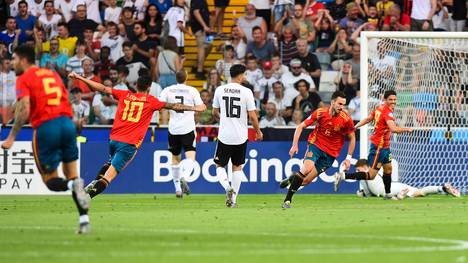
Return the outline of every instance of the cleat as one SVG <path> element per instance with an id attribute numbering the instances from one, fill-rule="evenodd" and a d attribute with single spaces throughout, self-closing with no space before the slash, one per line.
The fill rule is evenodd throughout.
<path id="1" fill-rule="evenodd" d="M 94 180 L 84 188 L 84 191 L 89 194 L 91 192 L 94 190 L 94 187 L 98 180 Z"/>
<path id="2" fill-rule="evenodd" d="M 77 234 L 89 234 L 91 231 L 91 227 L 89 222 L 84 222 L 86 223 L 80 223 L 79 228 L 77 232 Z"/>
<path id="3" fill-rule="evenodd" d="M 341 183 L 344 179 L 345 177 L 344 173 L 340 172 L 336 172 L 334 175 L 335 180 L 334 183 L 334 190 L 336 193 L 339 189 L 339 187 Z"/>
<path id="4" fill-rule="evenodd" d="M 176 198 L 183 198 L 183 192 L 181 191 L 176 191 Z"/>
<path id="5" fill-rule="evenodd" d="M 460 191 L 449 183 L 445 183 L 442 188 L 446 193 L 453 196 L 454 197 L 459 197 L 461 196 Z"/>
<path id="6" fill-rule="evenodd" d="M 398 200 L 401 200 L 407 198 L 405 197 L 409 197 L 408 196 L 409 189 L 407 188 L 402 189 L 396 196 Z"/>
<path id="7" fill-rule="evenodd" d="M 385 194 L 383 198 L 385 200 L 399 200 L 396 196 L 389 194 Z"/>
<path id="8" fill-rule="evenodd" d="M 231 208 L 237 208 L 237 203 L 232 203 L 230 207 Z"/>
<path id="9" fill-rule="evenodd" d="M 84 182 L 82 178 L 77 178 L 73 180 L 72 192 L 73 191 L 76 195 L 76 199 L 77 197 L 78 205 L 82 208 L 80 209 L 88 210 L 89 208 L 89 204 L 91 199 L 88 193 L 86 192 L 85 191 L 83 187 L 84 186 Z"/>
<path id="10" fill-rule="evenodd" d="M 229 187 L 226 191 L 226 202 L 225 202 L 227 207 L 231 207 L 233 204 L 232 197 L 234 193 L 234 191 L 232 187 Z"/>
<path id="11" fill-rule="evenodd" d="M 283 188 L 281 189 L 288 187 L 290 185 L 291 181 L 292 177 L 293 179 L 294 174 L 291 175 L 287 178 L 281 181 L 280 184 L 280 188 Z"/>
<path id="12" fill-rule="evenodd" d="M 190 195 L 191 191 L 190 193 L 190 189 L 187 182 L 184 178 L 182 178 L 180 179 L 180 183 L 182 190 L 182 192 L 187 195 Z"/>
<path id="13" fill-rule="evenodd" d="M 291 202 L 290 201 L 286 201 L 282 204 L 282 208 L 285 209 L 290 209 L 291 207 Z"/>

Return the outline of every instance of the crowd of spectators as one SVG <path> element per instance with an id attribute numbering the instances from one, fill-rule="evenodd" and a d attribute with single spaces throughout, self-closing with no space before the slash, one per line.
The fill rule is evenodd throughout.
<path id="1" fill-rule="evenodd" d="M 16 46 L 24 44 L 34 45 L 37 55 L 37 65 L 56 71 L 61 76 L 71 95 L 75 121 L 80 124 L 112 124 L 116 109 L 116 101 L 110 96 L 93 92 L 81 83 L 67 80 L 68 73 L 74 71 L 88 78 L 122 90 L 133 90 L 138 77 L 145 73 L 154 79 L 150 94 L 158 96 L 161 90 L 176 83 L 175 73 L 187 65 L 185 54 L 185 35 L 192 35 L 196 40 L 196 60 L 190 69 L 196 78 L 205 82 L 200 89 L 202 99 L 208 107 L 207 111 L 196 116 L 198 124 L 216 124 L 217 120 L 211 113 L 211 103 L 215 89 L 230 80 L 229 69 L 233 64 L 244 63 L 247 68 L 245 86 L 253 90 L 260 115 L 260 126 L 265 127 L 296 125 L 309 116 L 312 111 L 328 103 L 320 89 L 322 76 L 329 72 L 334 72 L 335 79 L 332 85 L 346 94 L 349 111 L 354 120 L 359 120 L 360 46 L 360 32 L 377 30 L 394 31 L 461 31 L 465 29 L 468 0 L 295 0 L 250 0 L 241 16 L 232 13 L 233 24 L 228 32 L 224 32 L 226 7 L 230 5 L 229 0 L 214 0 L 215 7 L 209 7 L 207 0 L 63 0 L 0 0 L 0 99 L 2 111 L 1 118 L 3 124 L 11 122 L 15 95 L 15 76 L 11 64 L 11 54 Z M 223 55 L 212 68 L 206 67 L 206 59 L 213 50 L 221 51 Z M 468 83 L 460 83 L 458 96 L 466 99 Z M 154 115 L 154 121 L 164 124 L 168 120 L 164 116 Z M 468 106 L 460 109 L 468 120 Z M 467 100 L 456 100 L 466 106 Z"/>

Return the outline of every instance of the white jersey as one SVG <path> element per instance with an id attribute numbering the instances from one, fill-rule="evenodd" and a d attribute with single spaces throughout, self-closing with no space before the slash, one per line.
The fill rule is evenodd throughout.
<path id="1" fill-rule="evenodd" d="M 359 186 L 360 190 L 363 190 L 364 195 L 367 196 L 374 196 L 383 197 L 385 194 L 385 189 L 382 177 L 378 175 L 372 180 L 362 180 L 359 182 Z M 398 193 L 404 189 L 408 189 L 409 191 L 407 195 L 411 197 L 414 196 L 414 192 L 418 189 L 409 185 L 398 182 L 392 182 L 391 185 L 391 195 L 397 195 Z"/>
<path id="2" fill-rule="evenodd" d="M 163 89 L 160 95 L 159 100 L 164 102 L 173 103 L 180 103 L 185 105 L 194 106 L 203 104 L 201 99 L 200 94 L 196 88 L 182 84 L 176 84 Z M 194 111 L 187 111 L 180 113 L 170 110 L 170 114 L 169 125 L 168 130 L 170 134 L 175 135 L 182 135 L 187 134 L 195 130 L 195 126 Z"/>
<path id="3" fill-rule="evenodd" d="M 231 83 L 217 87 L 215 92 L 213 102 L 213 108 L 217 108 L 220 109 L 220 122 L 218 136 L 218 140 L 224 144 L 231 145 L 239 145 L 245 143 L 248 138 L 248 111 L 254 111 L 256 108 L 253 94 L 251 90 L 237 83 Z"/>

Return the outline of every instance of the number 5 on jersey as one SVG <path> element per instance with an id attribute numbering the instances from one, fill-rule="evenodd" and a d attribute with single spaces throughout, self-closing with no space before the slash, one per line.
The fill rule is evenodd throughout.
<path id="1" fill-rule="evenodd" d="M 60 87 L 56 85 L 56 80 L 53 78 L 43 78 L 42 81 L 43 85 L 46 95 L 55 94 L 55 98 L 49 98 L 47 101 L 47 105 L 54 106 L 55 106 L 59 105 L 61 100 L 62 94 Z"/>

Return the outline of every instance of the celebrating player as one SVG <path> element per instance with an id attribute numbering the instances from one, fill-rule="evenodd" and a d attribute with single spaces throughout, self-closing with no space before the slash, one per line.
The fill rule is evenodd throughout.
<path id="1" fill-rule="evenodd" d="M 374 120 L 375 123 L 374 132 L 370 139 L 371 143 L 368 158 L 370 170 L 367 172 L 345 173 L 339 172 L 335 174 L 335 190 L 336 192 L 342 180 L 346 179 L 369 180 L 373 180 L 383 164 L 383 180 L 385 188 L 385 194 L 384 199 L 388 199 L 397 200 L 398 198 L 391 194 L 391 177 L 392 171 L 390 147 L 390 137 L 391 133 L 399 133 L 412 132 L 412 128 L 407 128 L 397 127 L 393 113 L 397 100 L 396 92 L 393 90 L 387 90 L 384 94 L 384 103 L 378 106 L 369 116 L 357 123 L 355 127 L 356 129 Z"/>
<path id="2" fill-rule="evenodd" d="M 33 151 L 37 167 L 46 186 L 52 191 L 58 192 L 72 190 L 72 196 L 80 215 L 79 220 L 80 224 L 78 234 L 87 234 L 90 230 L 88 213 L 89 203 L 89 197 L 83 189 L 83 180 L 79 178 L 77 166 L 78 152 L 76 137 L 76 127 L 72 120 L 73 115 L 67 91 L 59 75 L 51 70 L 35 66 L 35 52 L 33 47 L 23 45 L 15 49 L 13 56 L 13 63 L 16 74 L 19 75 L 16 82 L 17 96 L 14 125 L 8 137 L 2 144 L 2 148 L 7 149 L 11 148 L 21 127 L 30 120 L 34 130 L 33 139 Z M 66 179 L 58 177 L 57 166 L 63 161 L 63 171 Z"/>
<path id="3" fill-rule="evenodd" d="M 316 126 L 308 138 L 308 146 L 303 163 L 299 172 L 295 173 L 280 183 L 280 187 L 283 188 L 290 186 L 282 207 L 286 209 L 291 207 L 292 198 L 295 193 L 302 185 L 306 185 L 313 181 L 318 175 L 330 167 L 339 154 L 344 144 L 346 136 L 349 140 L 348 154 L 343 164 L 347 170 L 350 166 L 350 160 L 355 147 L 355 137 L 352 118 L 347 113 L 343 111 L 346 103 L 346 95 L 340 91 L 336 91 L 332 95 L 330 108 L 320 108 L 315 111 L 304 121 L 296 128 L 292 145 L 289 154 L 291 158 L 298 152 L 298 142 L 303 129 L 315 123 Z"/>
<path id="4" fill-rule="evenodd" d="M 110 183 L 134 157 L 143 140 L 150 123 L 153 112 L 162 108 L 171 109 L 178 111 L 201 111 L 201 107 L 186 106 L 181 104 L 175 104 L 166 102 L 162 102 L 148 94 L 152 81 L 149 76 L 142 76 L 137 79 L 137 92 L 133 93 L 127 90 L 118 90 L 107 87 L 97 82 L 85 78 L 73 72 L 69 74 L 69 78 L 76 79 L 84 82 L 93 90 L 112 95 L 118 100 L 118 106 L 115 120 L 111 131 L 109 147 L 110 155 L 110 159 L 100 170 L 97 176 L 85 189 L 92 198 L 104 191 Z"/>
<path id="5" fill-rule="evenodd" d="M 168 129 L 169 133 L 168 136 L 169 150 L 172 154 L 172 174 L 177 198 L 182 198 L 184 193 L 188 195 L 190 192 L 187 182 L 180 174 L 181 149 L 184 149 L 186 158 L 194 162 L 195 162 L 196 148 L 195 124 L 194 113 L 189 111 L 183 112 L 177 112 L 171 109 Z M 170 86 L 164 89 L 160 95 L 159 100 L 163 102 L 177 103 L 198 107 L 200 111 L 205 111 L 206 107 L 202 102 L 199 91 L 193 87 L 185 85 L 187 74 L 184 69 L 176 73 L 176 79 L 178 84 Z"/>
<path id="6" fill-rule="evenodd" d="M 215 92 L 213 102 L 213 115 L 220 117 L 220 121 L 217 145 L 214 160 L 217 166 L 216 173 L 220 183 L 226 191 L 226 206 L 234 208 L 237 207 L 237 197 L 239 193 L 241 182 L 245 175 L 242 169 L 245 162 L 245 156 L 248 137 L 247 114 L 256 132 L 256 136 L 257 140 L 261 140 L 263 135 L 259 127 L 257 116 L 255 103 L 252 91 L 241 85 L 245 80 L 245 66 L 237 64 L 230 68 L 231 83 L 218 87 Z M 232 181 L 230 185 L 225 167 L 228 163 L 230 159 L 232 163 Z"/>
<path id="7" fill-rule="evenodd" d="M 460 191 L 454 187 L 449 183 L 445 183 L 440 186 L 428 186 L 421 188 L 416 188 L 404 183 L 396 182 L 392 182 L 391 193 L 393 196 L 397 196 L 398 199 L 403 199 L 407 197 L 424 197 L 431 194 L 442 194 L 444 193 L 449 194 L 455 197 L 460 197 Z M 359 183 L 359 189 L 357 193 L 359 197 L 380 196 L 385 196 L 385 191 L 384 184 L 382 178 L 380 174 L 373 179 L 369 181 L 361 180 Z M 369 168 L 368 165 L 368 161 L 365 159 L 359 159 L 355 165 L 357 172 L 368 172 Z"/>

